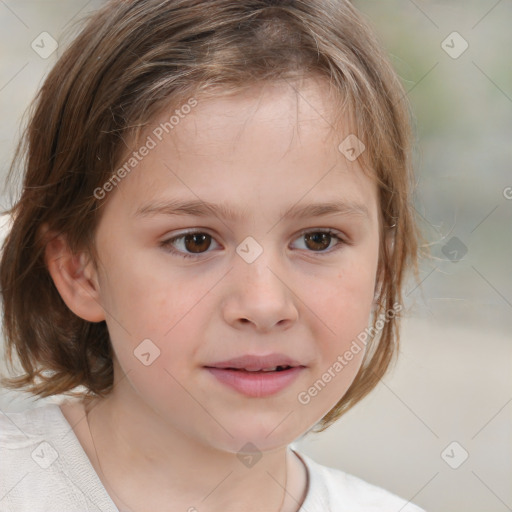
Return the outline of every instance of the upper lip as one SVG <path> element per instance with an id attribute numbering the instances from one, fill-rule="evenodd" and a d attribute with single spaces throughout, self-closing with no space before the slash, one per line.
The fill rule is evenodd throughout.
<path id="1" fill-rule="evenodd" d="M 229 368 L 244 369 L 253 371 L 280 366 L 290 366 L 292 367 L 305 366 L 295 360 L 283 354 L 273 354 L 262 356 L 248 354 L 228 360 L 221 361 L 206 365 L 206 367 L 223 368 Z"/>

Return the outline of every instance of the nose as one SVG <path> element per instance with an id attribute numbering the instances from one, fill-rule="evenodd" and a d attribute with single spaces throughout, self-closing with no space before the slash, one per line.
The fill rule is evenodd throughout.
<path id="1" fill-rule="evenodd" d="M 225 321 L 237 329 L 246 329 L 263 333 L 278 329 L 285 330 L 290 328 L 297 321 L 299 314 L 297 307 L 298 299 L 294 293 L 292 284 L 286 273 L 275 263 L 277 259 L 271 257 L 269 253 L 264 251 L 254 262 L 248 263 L 241 258 L 235 263 L 235 267 L 228 275 L 229 285 L 226 289 L 226 298 L 223 303 L 223 313 Z"/>

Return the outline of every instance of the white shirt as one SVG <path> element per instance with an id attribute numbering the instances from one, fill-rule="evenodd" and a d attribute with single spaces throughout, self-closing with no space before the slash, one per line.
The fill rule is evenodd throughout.
<path id="1" fill-rule="evenodd" d="M 103 485 L 70 425 L 57 404 L 51 403 L 16 413 L 0 413 L 0 512 L 119 512 Z M 321 465 L 305 455 L 293 450 L 305 463 L 309 476 L 309 484 L 305 500 L 299 512 L 425 512 L 417 506 L 385 490 L 339 470 Z"/>

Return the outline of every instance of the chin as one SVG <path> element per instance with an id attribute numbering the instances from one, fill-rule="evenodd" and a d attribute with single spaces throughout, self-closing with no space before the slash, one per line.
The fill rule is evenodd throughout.
<path id="1" fill-rule="evenodd" d="M 292 419 L 294 415 L 290 414 L 286 420 L 286 414 L 281 414 L 277 420 L 275 416 L 271 420 L 265 421 L 256 421 L 254 417 L 248 420 L 224 425 L 229 434 L 222 429 L 209 439 L 209 443 L 217 449 L 232 453 L 238 453 L 243 450 L 249 452 L 270 452 L 284 448 L 297 439 L 311 426 L 307 425 L 300 427 Z"/>
<path id="2" fill-rule="evenodd" d="M 295 440 L 289 436 L 277 437 L 271 440 L 263 435 L 257 435 L 247 431 L 238 435 L 236 435 L 232 438 L 220 440 L 216 443 L 215 448 L 222 451 L 234 454 L 247 453 L 255 453 L 255 454 L 280 450 L 288 446 L 288 445 Z"/>

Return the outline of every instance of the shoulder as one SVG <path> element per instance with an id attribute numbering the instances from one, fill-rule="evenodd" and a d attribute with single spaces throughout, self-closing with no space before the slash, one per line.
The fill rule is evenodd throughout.
<path id="1" fill-rule="evenodd" d="M 56 403 L 47 403 L 19 412 L 0 413 L 0 512 L 46 512 L 50 511 L 89 512 L 101 510 L 105 512 L 116 512 L 117 509 L 101 483 L 74 433 L 73 429 Z"/>
<path id="2" fill-rule="evenodd" d="M 421 512 L 426 512 L 414 504 L 378 486 L 369 483 L 353 475 L 344 472 L 338 469 L 322 465 L 300 452 L 298 454 L 304 461 L 308 469 L 310 480 L 310 488 L 306 499 L 311 500 L 309 504 L 314 511 L 320 504 L 323 509 L 328 511 L 373 512 Z M 304 505 L 308 504 L 306 500 Z"/>
<path id="3" fill-rule="evenodd" d="M 44 452 L 47 456 L 52 450 L 52 437 L 61 434 L 63 428 L 62 419 L 59 415 L 59 407 L 54 404 L 46 404 L 40 407 L 29 408 L 21 412 L 0 412 L 0 471 L 5 474 L 15 468 L 21 471 L 29 471 L 45 462 L 36 456 Z"/>
<path id="4" fill-rule="evenodd" d="M 26 409 L 20 412 L 6 412 L 0 411 L 0 447 L 10 448 L 14 448 L 21 445 L 29 444 L 54 431 L 55 428 L 62 428 L 62 417 L 58 405 L 51 403 Z"/>
<path id="5" fill-rule="evenodd" d="M 33 442 L 42 435 L 45 429 L 45 419 L 48 413 L 48 409 L 53 407 L 46 406 L 28 409 L 18 412 L 0 412 L 0 448 L 9 449 L 19 448 L 27 445 Z"/>
<path id="6" fill-rule="evenodd" d="M 43 505 L 48 494 L 52 489 L 52 479 L 53 471 L 48 469 L 55 461 L 58 456 L 57 452 L 52 441 L 52 436 L 61 432 L 62 428 L 62 421 L 58 415 L 58 406 L 53 404 L 47 404 L 40 407 L 36 407 L 19 412 L 0 412 L 0 511 L 13 510 L 25 511 L 27 506 L 33 510 L 40 510 L 39 506 Z"/>
<path id="7" fill-rule="evenodd" d="M 107 512 L 117 512 L 115 505 L 102 484 L 74 432 L 73 428 L 59 406 L 54 403 L 48 403 L 21 412 L 11 413 L 0 413 L 0 512 L 46 512 L 50 511 L 85 512 L 100 511 Z"/>

